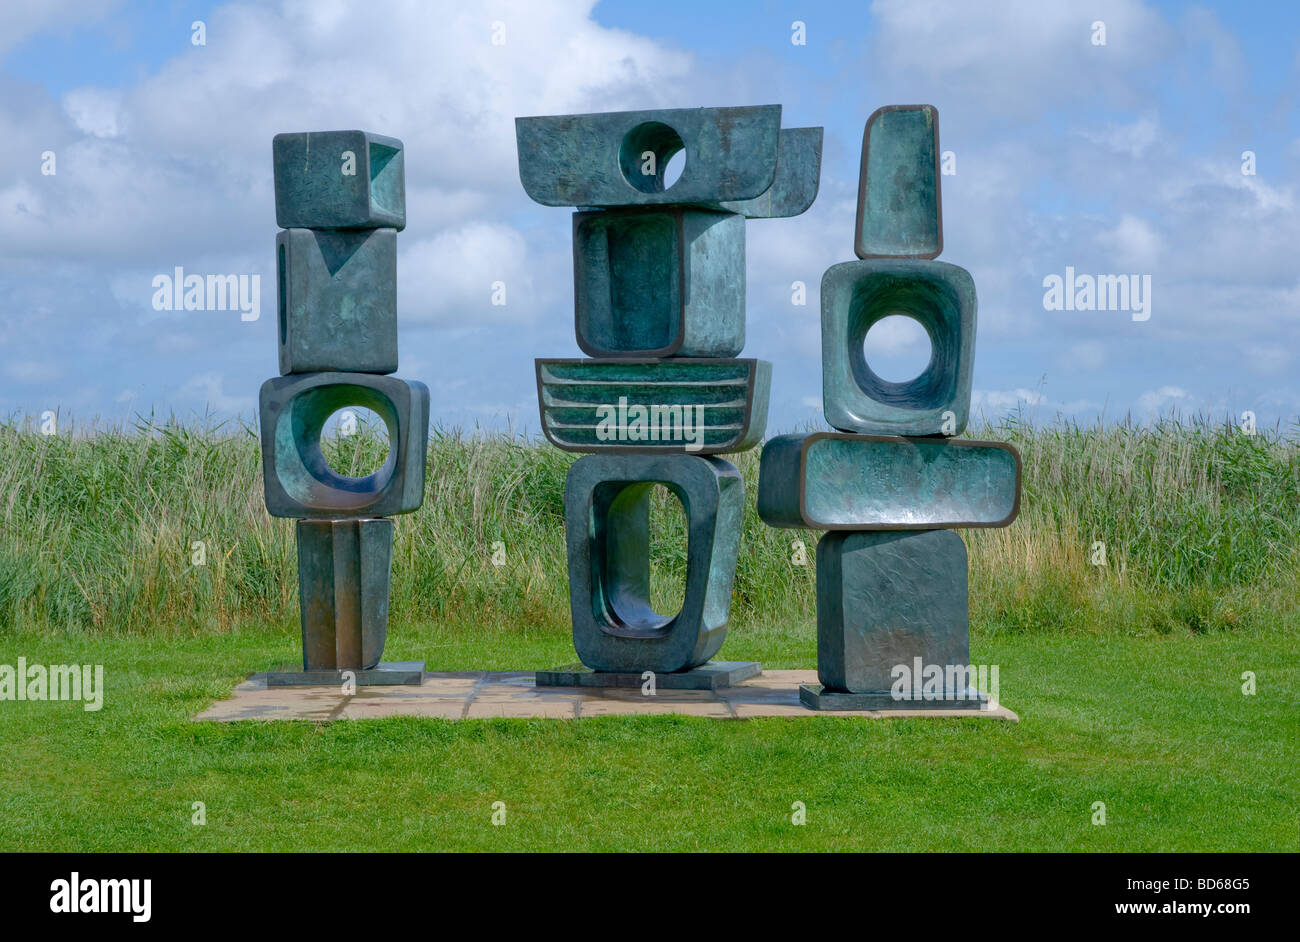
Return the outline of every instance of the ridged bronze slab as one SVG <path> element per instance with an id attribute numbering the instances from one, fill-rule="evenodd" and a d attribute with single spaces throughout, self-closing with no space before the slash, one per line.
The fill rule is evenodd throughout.
<path id="1" fill-rule="evenodd" d="M 739 452 L 757 446 L 766 429 L 771 367 L 767 361 L 752 359 L 539 359 L 535 362 L 542 429 L 549 442 L 569 452 L 680 452 L 703 455 Z M 703 425 L 698 449 L 684 439 L 663 438 L 663 429 L 684 429 L 689 420 L 693 436 L 702 417 Z M 659 430 L 659 438 L 640 438 L 643 428 L 646 437 Z M 644 410 L 644 426 L 638 426 L 639 410 Z"/>

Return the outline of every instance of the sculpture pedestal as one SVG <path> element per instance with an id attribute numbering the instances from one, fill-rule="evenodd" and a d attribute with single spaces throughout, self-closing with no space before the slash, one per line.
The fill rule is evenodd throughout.
<path id="1" fill-rule="evenodd" d="M 710 661 L 702 666 L 685 671 L 653 673 L 656 689 L 683 690 L 714 690 L 732 686 L 761 673 L 761 664 L 757 662 L 739 661 Z M 535 675 L 536 686 L 641 688 L 646 681 L 642 671 L 594 671 L 579 663 L 551 670 L 537 671 Z"/>
<path id="2" fill-rule="evenodd" d="M 423 678 L 425 661 L 410 661 L 406 662 L 380 662 L 376 667 L 369 669 L 343 669 L 287 670 L 267 672 L 266 681 L 268 687 L 283 686 L 340 686 L 349 681 L 358 686 L 401 685 L 421 685 Z M 350 678 L 344 677 L 345 673 L 352 674 Z"/>
<path id="3" fill-rule="evenodd" d="M 889 692 L 853 693 L 831 691 L 819 684 L 802 684 L 799 689 L 800 702 L 811 709 L 822 711 L 873 711 L 960 710 L 977 712 L 994 708 L 987 695 L 972 688 L 967 690 L 965 699 L 897 699 Z"/>

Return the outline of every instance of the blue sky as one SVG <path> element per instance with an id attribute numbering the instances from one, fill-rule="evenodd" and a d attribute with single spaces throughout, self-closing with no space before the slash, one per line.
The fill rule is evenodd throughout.
<path id="1" fill-rule="evenodd" d="M 825 268 L 850 259 L 862 126 L 880 104 L 927 102 L 939 107 L 942 148 L 955 154 L 957 174 L 944 177 L 945 260 L 971 271 L 981 298 L 973 399 L 987 417 L 1018 407 L 1036 419 L 1152 418 L 1169 411 L 1256 412 L 1262 424 L 1295 425 L 1300 413 L 1295 351 L 1300 350 L 1300 10 L 1289 4 L 1093 2 L 886 0 L 870 3 L 528 2 L 448 3 L 139 3 L 58 1 L 0 11 L 0 380 L 0 413 L 129 419 L 138 413 L 252 415 L 259 385 L 276 371 L 270 139 L 277 131 L 361 127 L 405 140 L 409 226 L 399 237 L 400 375 L 428 383 L 436 422 L 536 430 L 533 357 L 580 355 L 573 337 L 569 211 L 531 204 L 517 181 L 513 116 L 646 108 L 782 103 L 784 125 L 826 127 L 821 195 L 804 217 L 748 223 L 748 354 L 774 362 L 770 433 L 821 423 L 819 281 Z M 262 317 L 248 323 L 235 311 L 154 311 L 152 278 L 180 266 L 188 273 L 261 275 Z M 1075 272 L 1151 276 L 1151 319 L 1136 322 L 1124 311 L 1045 311 L 1043 278 Z M 885 332 L 873 348 L 886 375 L 926 356 L 914 332 Z M 809 285 L 807 306 L 790 304 L 794 280 Z M 491 305 L 492 282 L 506 282 L 507 304 Z M 792 21 L 806 24 L 807 45 L 791 44 Z M 206 45 L 191 44 L 193 21 L 205 23 Z M 1242 174 L 1244 150 L 1255 152 L 1256 174 Z M 1093 22 L 1105 22 L 1106 45 L 1093 44 Z M 42 174 L 43 153 L 54 152 L 57 173 Z M 493 23 L 505 24 L 505 44 L 492 44 Z"/>

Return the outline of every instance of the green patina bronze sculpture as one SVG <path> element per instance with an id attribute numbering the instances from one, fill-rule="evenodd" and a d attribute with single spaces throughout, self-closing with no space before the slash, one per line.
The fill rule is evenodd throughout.
<path id="1" fill-rule="evenodd" d="M 822 129 L 780 129 L 780 105 L 670 110 L 516 119 L 520 177 L 528 194 L 543 205 L 573 206 L 575 334 L 588 359 L 538 359 L 536 377 L 542 431 L 560 449 L 588 453 L 571 466 L 564 491 L 573 642 L 582 663 L 535 674 L 538 685 L 640 686 L 647 671 L 665 688 L 717 688 L 759 673 L 757 663 L 714 661 L 725 639 L 743 517 L 744 485 L 736 468 L 719 456 L 755 447 L 765 431 L 771 367 L 765 361 L 737 358 L 745 342 L 745 220 L 802 214 L 817 196 Z M 1019 511 L 1020 458 L 1007 443 L 954 440 L 968 422 L 976 319 L 976 289 L 966 270 L 934 260 L 943 247 L 937 115 L 931 106 L 890 106 L 871 115 L 864 134 L 854 261 L 830 267 L 822 281 L 823 407 L 834 432 L 778 436 L 762 449 L 758 509 L 769 526 L 822 529 L 817 562 L 819 680 L 800 691 L 805 706 L 828 710 L 987 706 L 985 695 L 939 680 L 938 697 L 900 701 L 890 689 L 900 666 L 965 666 L 969 658 L 967 558 L 956 528 L 1007 526 Z M 427 387 L 397 377 L 395 235 L 405 224 L 402 144 L 392 139 L 351 131 L 276 136 L 280 373 L 263 385 L 260 406 L 266 506 L 273 515 L 297 518 L 304 670 L 271 674 L 270 683 L 322 683 L 353 670 L 358 683 L 419 683 L 423 664 L 381 664 L 386 633 L 394 515 L 417 509 L 422 501 L 429 404 Z M 684 597 L 676 614 L 663 615 L 650 604 L 650 507 L 656 484 L 682 502 L 688 535 Z M 387 426 L 391 451 L 382 467 L 364 478 L 345 477 L 328 465 L 320 441 L 329 417 L 347 405 L 373 409 Z M 932 356 L 920 375 L 906 383 L 883 380 L 865 359 L 864 339 L 877 320 L 897 312 L 915 318 L 930 337 Z M 676 182 L 665 179 L 670 160 L 682 151 L 686 162 Z"/>
<path id="2" fill-rule="evenodd" d="M 764 446 L 760 467 L 759 515 L 770 526 L 827 530 L 817 550 L 818 684 L 801 687 L 801 702 L 819 710 L 981 709 L 989 699 L 962 681 L 969 661 L 967 558 L 964 542 L 952 528 L 1008 526 L 1019 512 L 1020 457 L 1010 444 L 952 440 L 968 422 L 976 317 L 974 282 L 964 269 L 934 260 L 942 248 L 938 122 L 933 106 L 890 106 L 873 113 L 864 132 L 855 251 L 861 260 L 831 266 L 822 280 L 823 408 L 827 421 L 840 432 L 778 436 Z M 889 382 L 874 373 L 863 352 L 867 332 L 882 317 L 900 313 L 919 321 L 931 340 L 929 365 L 911 382 Z M 922 700 L 895 696 L 899 672 L 925 668 L 934 687 Z M 922 691 L 922 677 L 907 686 Z"/>
<path id="3" fill-rule="evenodd" d="M 590 453 L 573 464 L 564 491 L 573 639 L 582 664 L 536 674 L 538 685 L 641 685 L 648 670 L 664 688 L 718 687 L 759 673 L 757 663 L 713 661 L 725 638 L 743 514 L 744 484 L 736 468 L 716 455 L 755 447 L 765 428 L 771 366 L 760 360 L 736 359 L 745 342 L 745 219 L 797 216 L 815 199 L 819 182 L 822 128 L 780 129 L 780 105 L 517 118 L 516 127 L 521 181 L 530 198 L 547 206 L 574 206 L 575 331 L 579 347 L 594 359 L 537 360 L 537 386 L 543 432 L 559 448 Z M 659 483 L 680 499 L 687 518 L 688 542 L 684 600 L 675 616 L 656 613 L 649 599 L 650 492 Z M 685 165 L 675 183 L 664 179 L 671 157 L 684 151 Z"/>
<path id="4" fill-rule="evenodd" d="M 273 516 L 296 518 L 304 669 L 268 673 L 268 685 L 340 683 L 349 676 L 357 685 L 421 683 L 423 662 L 382 663 L 386 637 L 394 530 L 391 515 L 414 511 L 422 504 L 430 396 L 424 384 L 390 376 L 397 368 L 396 289 L 396 232 L 406 225 L 402 142 L 358 131 L 279 134 L 272 140 L 277 220 L 278 335 L 280 375 L 261 388 L 259 411 L 266 507 Z M 335 472 L 323 455 L 321 439 L 330 416 L 347 407 L 370 408 L 385 422 L 390 447 L 386 462 L 373 474 L 358 478 Z"/>

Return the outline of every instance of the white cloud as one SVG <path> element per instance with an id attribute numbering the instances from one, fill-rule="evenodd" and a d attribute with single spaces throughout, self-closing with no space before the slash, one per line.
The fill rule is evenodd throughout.
<path id="1" fill-rule="evenodd" d="M 63 32 L 95 23 L 120 4 L 121 0 L 43 0 L 38 3 L 17 2 L 0 5 L 0 54 L 4 54 L 37 34 L 48 31 Z"/>
<path id="2" fill-rule="evenodd" d="M 901 315 L 890 315 L 873 324 L 867 335 L 866 344 L 869 356 L 873 353 L 889 356 L 930 350 L 929 338 L 924 328 L 913 318 Z"/>
<path id="3" fill-rule="evenodd" d="M 117 91 L 91 87 L 71 90 L 63 96 L 62 103 L 64 111 L 80 131 L 93 137 L 104 138 L 116 137 L 120 134 L 119 120 L 121 105 L 121 96 Z"/>
<path id="4" fill-rule="evenodd" d="M 887 79 L 906 79 L 933 100 L 940 91 L 945 99 L 971 102 L 983 112 L 1022 119 L 1066 106 L 1072 101 L 1099 94 L 1124 102 L 1134 98 L 1125 73 L 1160 56 L 1172 38 L 1157 12 L 1138 0 L 1096 0 L 1084 7 L 1070 0 L 1011 0 L 995 4 L 978 4 L 955 0 L 876 0 L 870 8 L 879 25 L 873 36 L 873 55 Z M 1105 22 L 1106 46 L 1092 45 L 1092 22 Z"/>
<path id="5" fill-rule="evenodd" d="M 467 323 L 526 321 L 535 317 L 544 298 L 536 296 L 534 272 L 540 270 L 520 233 L 509 225 L 474 223 L 456 230 L 439 232 L 435 237 L 406 244 L 400 253 L 398 269 L 399 301 L 405 319 L 459 325 Z M 491 303 L 496 283 L 503 287 L 505 304 L 498 305 Z"/>
<path id="6" fill-rule="evenodd" d="M 59 363 L 54 361 L 38 360 L 20 360 L 8 362 L 5 366 L 5 374 L 13 380 L 22 383 L 33 383 L 56 379 L 62 375 L 63 371 Z"/>
<path id="7" fill-rule="evenodd" d="M 999 413 L 1014 409 L 1017 405 L 1037 406 L 1046 403 L 1046 397 L 1040 392 L 1024 388 L 1011 390 L 973 390 L 971 396 L 971 407 L 973 412 L 986 412 Z"/>
<path id="8" fill-rule="evenodd" d="M 433 17 L 427 3 L 322 4 L 289 0 L 280 7 L 233 4 L 217 7 L 207 19 L 208 46 L 187 48 L 142 82 L 122 89 L 83 87 L 65 95 L 62 103 L 46 100 L 43 115 L 24 119 L 62 124 L 57 177 L 41 177 L 35 159 L 12 167 L 17 179 L 0 180 L 0 190 L 20 184 L 44 195 L 40 213 L 0 199 L 0 244 L 35 255 L 56 253 L 92 261 L 193 250 L 211 251 L 216 244 L 234 252 L 267 229 L 272 206 L 270 140 L 276 132 L 299 129 L 361 127 L 404 139 L 408 187 L 479 195 L 462 197 L 461 220 L 443 219 L 441 205 L 413 199 L 408 232 L 417 239 L 438 231 L 443 224 L 464 224 L 466 207 L 483 219 L 512 211 L 524 201 L 518 183 L 513 117 L 519 115 L 671 104 L 690 57 L 620 30 L 602 28 L 588 17 L 592 3 L 538 3 L 515 0 Z M 505 45 L 492 45 L 490 23 L 500 19 L 508 27 Z M 24 145 L 39 153 L 47 145 L 34 140 Z"/>
<path id="9" fill-rule="evenodd" d="M 91 414 L 124 388 L 138 390 L 142 409 L 173 393 L 248 408 L 274 361 L 273 317 L 248 326 L 219 316 L 161 318 L 149 309 L 148 275 L 181 265 L 191 272 L 262 271 L 264 315 L 275 308 L 270 136 L 285 130 L 363 127 L 405 140 L 409 224 L 398 241 L 403 375 L 442 384 L 436 413 L 495 408 L 470 403 L 528 402 L 533 355 L 574 355 L 569 212 L 530 204 L 517 181 L 515 115 L 782 101 L 788 123 L 827 125 L 821 197 L 803 218 L 748 223 L 748 354 L 774 361 L 773 428 L 819 406 L 821 340 L 817 286 L 826 267 L 850 259 L 862 121 L 880 103 L 929 100 L 941 109 L 942 147 L 956 151 L 958 174 L 944 179 L 945 260 L 969 269 L 979 292 L 976 401 L 994 410 L 1024 405 L 1042 413 L 1106 408 L 1108 415 L 1188 401 L 1193 387 L 1210 403 L 1228 386 L 1245 404 L 1300 402 L 1288 368 L 1300 338 L 1300 289 L 1293 255 L 1300 238 L 1296 171 L 1300 148 L 1265 150 L 1258 129 L 1277 108 L 1264 94 L 1232 95 L 1256 76 L 1229 28 L 1205 12 L 1168 15 L 1139 0 L 1094 0 L 1086 10 L 1064 0 L 1026 0 L 982 5 L 956 0 L 877 0 L 867 43 L 840 45 L 823 70 L 791 69 L 754 46 L 724 64 L 592 20 L 593 2 L 470 2 L 436 15 L 416 0 L 218 5 L 207 18 L 208 46 L 185 45 L 153 73 L 115 88 L 85 86 L 55 97 L 39 85 L 0 76 L 0 341 L 21 344 L 34 362 L 58 362 L 103 382 L 74 406 Z M 1125 315 L 1046 314 L 1041 279 L 1069 264 L 1081 273 L 1151 271 L 1156 297 L 1152 321 L 1135 326 Z M 86 22 L 104 5 L 13 5 L 0 14 L 0 48 L 68 20 Z M 27 406 L 62 394 L 56 379 L 32 382 L 4 402 Z M 1201 108 L 1198 126 L 1217 130 L 1212 143 L 1187 128 L 1189 101 Z M 1241 175 L 1239 151 L 1259 146 L 1257 176 Z M 57 151 L 58 175 L 41 176 L 37 155 Z M 1050 398 L 1033 388 L 1045 369 L 1058 369 Z M 809 287 L 805 308 L 789 303 L 794 279 Z M 1107 46 L 1090 45 L 1090 26 L 1106 21 Z M 491 282 L 506 282 L 507 306 L 491 305 Z M 505 23 L 505 45 L 491 43 L 493 20 Z M 922 345 L 890 336 L 897 352 Z M 843 87 L 863 88 L 846 107 Z"/>
<path id="10" fill-rule="evenodd" d="M 225 391 L 225 377 L 220 370 L 212 370 L 193 375 L 181 385 L 178 394 L 180 399 L 197 405 L 197 411 L 202 411 L 204 405 L 208 406 L 220 413 L 233 414 L 247 414 L 256 407 L 256 394 L 230 394 Z"/>
<path id="11" fill-rule="evenodd" d="M 1100 244 L 1110 252 L 1116 266 L 1116 272 L 1128 273 L 1133 272 L 1149 273 L 1157 266 L 1163 250 L 1163 240 L 1147 221 L 1126 213 L 1116 225 L 1099 236 Z"/>
<path id="12" fill-rule="evenodd" d="M 245 413 L 274 361 L 274 326 L 194 317 L 163 317 L 149 309 L 151 275 L 180 265 L 190 272 L 262 272 L 264 313 L 274 310 L 272 136 L 280 131 L 359 127 L 401 138 L 405 142 L 409 224 L 399 238 L 399 297 L 404 365 L 419 364 L 473 387 L 460 397 L 483 399 L 480 383 L 500 388 L 499 362 L 508 354 L 519 362 L 519 394 L 531 388 L 530 357 L 515 350 L 528 339 L 508 333 L 493 336 L 495 373 L 476 358 L 448 364 L 448 351 L 485 343 L 481 337 L 424 352 L 430 336 L 410 331 L 423 325 L 525 324 L 558 309 L 572 317 L 568 214 L 532 205 L 519 185 L 514 133 L 515 115 L 678 105 L 693 59 L 651 39 L 599 25 L 589 16 L 594 2 L 503 0 L 435 11 L 424 2 L 289 3 L 218 5 L 206 18 L 208 45 L 182 48 L 151 75 L 115 88 L 86 85 L 55 99 L 43 88 L 0 76 L 0 275 L 0 299 L 0 338 L 21 334 L 34 348 L 81 366 L 111 356 L 102 371 L 109 388 L 37 389 L 21 401 L 24 409 L 53 395 L 91 412 L 104 408 L 124 386 L 136 391 L 135 371 L 152 364 L 137 395 L 145 408 L 173 397 Z M 0 15 L 2 41 L 54 26 L 57 16 L 24 24 L 8 9 Z M 51 3 L 53 13 L 85 23 L 92 10 Z M 47 148 L 57 152 L 57 175 L 43 176 L 37 156 Z M 490 285 L 506 281 L 508 304 L 491 306 Z M 491 23 L 506 23 L 506 45 L 492 45 Z M 44 312 L 38 334 L 25 326 L 37 302 Z"/>
<path id="13" fill-rule="evenodd" d="M 1155 418 L 1174 410 L 1184 412 L 1193 402 L 1191 394 L 1181 387 L 1168 385 L 1142 393 L 1137 399 L 1137 410 L 1143 418 Z"/>
<path id="14" fill-rule="evenodd" d="M 1116 153 L 1123 154 L 1133 158 L 1140 158 L 1158 138 L 1159 122 L 1152 114 L 1146 114 L 1132 122 L 1119 124 L 1109 122 L 1104 130 L 1082 128 L 1079 133 L 1086 139 Z"/>

